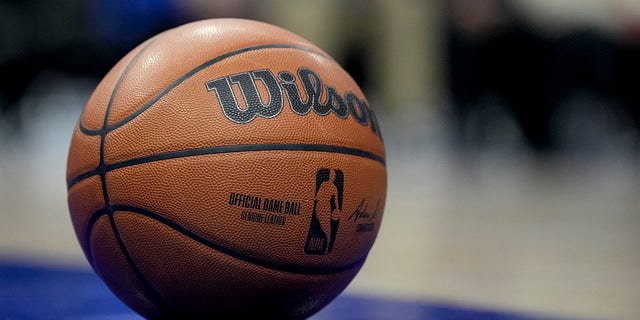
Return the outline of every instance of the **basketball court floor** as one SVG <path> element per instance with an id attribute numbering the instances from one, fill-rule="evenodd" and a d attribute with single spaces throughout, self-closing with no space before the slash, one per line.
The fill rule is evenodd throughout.
<path id="1" fill-rule="evenodd" d="M 412 115 L 398 118 L 380 116 L 387 149 L 389 180 L 388 198 L 380 234 L 361 272 L 343 294 L 312 319 L 640 319 L 640 165 L 637 157 L 612 149 L 584 158 L 562 158 L 540 162 L 523 152 L 500 150 L 463 158 L 452 156 L 438 118 Z M 31 120 L 25 122 L 22 136 L 14 137 L 5 130 L 7 123 L 0 122 L 0 319 L 136 319 L 136 315 L 116 299 L 90 270 L 75 239 L 66 207 L 65 164 L 70 132 L 93 85 L 66 81 L 68 85 L 42 92 L 27 99 L 23 111 Z M 37 86 L 32 90 L 46 90 Z"/>

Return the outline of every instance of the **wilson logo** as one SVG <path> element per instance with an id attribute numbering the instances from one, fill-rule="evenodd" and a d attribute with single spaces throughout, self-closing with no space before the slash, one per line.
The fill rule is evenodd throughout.
<path id="1" fill-rule="evenodd" d="M 321 78 L 313 70 L 306 68 L 300 68 L 297 72 L 297 77 L 290 72 L 285 71 L 279 72 L 277 78 L 271 70 L 264 69 L 234 74 L 205 82 L 207 91 L 215 91 L 223 113 L 229 120 L 239 124 L 245 124 L 253 121 L 256 117 L 269 118 L 274 118 L 282 112 L 285 98 L 293 112 L 301 116 L 308 115 L 311 111 L 324 117 L 332 113 L 342 119 L 352 118 L 362 126 L 369 126 L 374 133 L 380 137 L 380 130 L 374 114 L 365 100 L 348 91 L 342 94 L 333 86 L 324 84 Z M 236 96 L 232 86 L 237 86 L 242 94 L 243 103 Z M 264 87 L 268 96 L 263 97 L 258 89 L 260 85 Z M 300 87 L 305 93 L 301 94 Z"/>

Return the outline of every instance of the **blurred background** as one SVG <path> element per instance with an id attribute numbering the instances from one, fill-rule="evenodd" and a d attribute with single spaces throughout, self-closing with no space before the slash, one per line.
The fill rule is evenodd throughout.
<path id="1" fill-rule="evenodd" d="M 640 50 L 640 1 L 634 0 L 327 0 L 323 1 L 249 0 L 0 0 L 0 260 L 78 268 L 89 268 L 74 236 L 67 210 L 65 178 L 66 154 L 74 124 L 95 85 L 123 55 L 144 40 L 161 31 L 201 18 L 242 17 L 271 22 L 304 36 L 334 56 L 360 84 L 379 118 L 387 147 L 389 186 L 384 222 L 377 241 L 361 272 L 346 293 L 416 301 L 433 301 L 581 319 L 640 319 Z"/>

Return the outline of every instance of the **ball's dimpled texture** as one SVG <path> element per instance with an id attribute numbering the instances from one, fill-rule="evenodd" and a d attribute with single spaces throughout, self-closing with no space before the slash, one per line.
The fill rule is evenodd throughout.
<path id="1" fill-rule="evenodd" d="M 337 296 L 358 272 L 374 242 L 382 219 L 386 190 L 385 150 L 376 121 L 361 90 L 346 72 L 322 50 L 297 35 L 265 23 L 236 19 L 211 19 L 187 24 L 160 34 L 143 43 L 121 59 L 103 79 L 90 98 L 73 133 L 67 165 L 68 203 L 77 238 L 92 267 L 120 299 L 145 317 L 305 318 L 319 310 Z M 305 113 L 291 106 L 295 85 L 301 102 L 309 102 Z"/>

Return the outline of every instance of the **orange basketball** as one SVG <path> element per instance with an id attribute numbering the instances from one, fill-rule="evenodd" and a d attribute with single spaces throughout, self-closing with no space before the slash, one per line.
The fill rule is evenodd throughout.
<path id="1" fill-rule="evenodd" d="M 300 36 L 269 24 L 239 19 L 215 19 L 191 23 L 159 34 L 143 43 L 119 61 L 94 90 L 75 128 L 68 157 L 67 177 L 69 210 L 78 240 L 93 269 L 122 301 L 146 318 L 184 317 L 259 318 L 295 319 L 309 317 L 335 298 L 357 274 L 374 242 L 380 226 L 386 193 L 385 151 L 376 118 L 358 85 L 330 56 Z"/>

